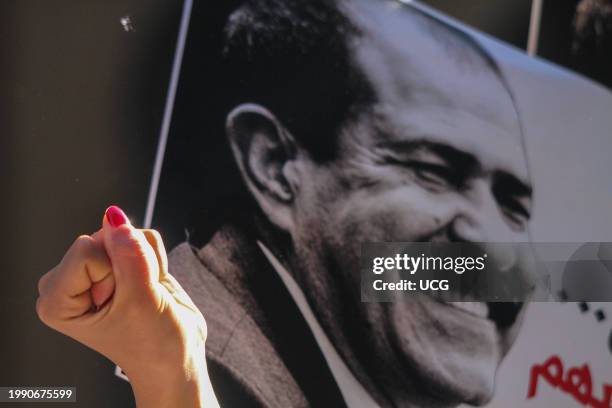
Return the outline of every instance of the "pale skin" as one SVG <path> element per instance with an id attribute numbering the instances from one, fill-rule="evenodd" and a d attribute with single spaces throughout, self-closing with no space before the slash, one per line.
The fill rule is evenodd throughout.
<path id="1" fill-rule="evenodd" d="M 189 407 L 219 407 L 210 381 L 204 356 L 207 333 L 205 319 L 180 285 L 168 272 L 166 252 L 161 237 L 155 230 L 136 229 L 128 222 L 115 228 L 105 215 L 101 229 L 92 235 L 83 235 L 77 238 L 59 264 L 41 278 L 38 285 L 39 293 L 36 308 L 39 317 L 45 324 L 102 354 L 121 367 L 129 378 L 138 408 Z"/>

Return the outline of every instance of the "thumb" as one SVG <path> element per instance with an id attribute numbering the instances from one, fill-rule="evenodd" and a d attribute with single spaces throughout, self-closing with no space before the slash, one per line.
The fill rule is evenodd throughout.
<path id="1" fill-rule="evenodd" d="M 126 215 L 119 207 L 111 206 L 106 211 L 102 226 L 104 245 L 110 259 L 115 279 L 115 302 L 143 302 L 154 301 L 156 306 L 160 305 L 161 297 L 158 287 L 160 268 L 155 252 L 142 232 L 132 226 Z"/>

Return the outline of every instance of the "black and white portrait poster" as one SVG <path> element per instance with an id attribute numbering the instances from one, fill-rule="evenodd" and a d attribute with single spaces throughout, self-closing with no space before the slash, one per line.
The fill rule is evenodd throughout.
<path id="1" fill-rule="evenodd" d="M 612 366 L 610 309 L 607 303 L 547 302 L 440 306 L 426 300 L 399 306 L 365 304 L 350 289 L 361 242 L 422 240 L 566 242 L 609 241 L 612 237 L 612 192 L 609 155 L 612 151 L 612 93 L 604 86 L 475 30 L 419 3 L 388 1 L 275 1 L 229 2 L 220 7 L 194 6 L 155 209 L 154 225 L 172 242 L 171 267 L 209 321 L 209 364 L 220 399 L 230 406 L 261 404 L 265 406 L 442 406 L 465 403 L 498 407 L 609 406 Z M 542 32 L 551 18 L 547 13 L 539 20 Z"/>
<path id="2" fill-rule="evenodd" d="M 78 228 L 63 219 L 109 200 L 125 200 L 131 221 L 159 230 L 169 253 L 169 269 L 205 316 L 208 332 L 205 358 L 221 407 L 577 407 L 612 408 L 612 303 L 580 298 L 575 289 L 587 280 L 573 261 L 587 260 L 596 267 L 599 293 L 612 293 L 612 254 L 600 249 L 612 241 L 612 8 L 611 0 L 430 1 L 390 0 L 236 0 L 187 2 L 154 6 L 143 0 L 134 10 L 112 5 L 113 39 L 98 44 L 107 57 L 91 60 L 85 84 L 101 91 L 85 99 L 74 86 L 74 107 L 106 106 L 102 134 L 117 134 L 108 143 L 95 136 L 104 154 L 72 166 L 70 160 L 52 160 L 65 168 L 70 183 L 59 197 L 72 197 L 70 211 L 62 204 L 44 217 L 72 234 Z M 462 243 L 485 249 L 489 243 L 563 244 L 563 290 L 546 299 L 496 302 L 468 297 L 448 303 L 422 294 L 406 302 L 362 301 L 359 270 L 364 243 Z M 4 373 L 1 380 L 27 382 L 28 370 L 40 371 L 37 381 L 49 381 L 53 372 L 71 372 L 58 378 L 78 383 L 85 406 L 113 406 L 131 399 L 121 370 L 91 354 L 79 361 L 68 356 L 73 351 L 55 336 L 59 357 L 23 358 L 21 337 L 11 334 L 2 356 L 15 371 Z M 4 314 L 14 334 L 19 323 L 9 311 L 33 302 L 6 288 Z M 45 94 L 18 81 L 9 89 L 28 107 Z M 36 110 L 19 123 L 33 123 L 27 135 L 45 134 L 46 118 Z M 57 124 L 77 124 L 57 96 Z M 515 252 L 498 261 L 510 271 L 516 270 L 522 259 Z M 15 276 L 35 276 L 15 265 L 7 288 L 24 286 Z M 87 363 L 89 372 L 95 370 L 99 391 L 75 367 Z M 10 240 L 25 254 L 34 232 Z M 81 179 L 99 183 L 96 192 L 78 190 Z M 98 108 L 76 116 L 86 124 L 101 114 Z M 81 18 L 97 21 L 90 6 L 81 5 Z M 71 83 L 50 73 L 44 83 Z M 19 183 L 34 190 L 55 183 Z M 92 146 L 79 136 L 66 145 Z M 75 67 L 81 55 L 94 55 L 81 50 L 69 59 Z M 123 72 L 116 75 L 107 67 L 122 63 Z M 63 7 L 64 21 L 72 21 L 70 7 Z M 36 160 L 29 160 L 26 168 L 36 170 Z M 72 133 L 87 134 L 85 124 Z M 62 145 L 47 141 L 49 150 Z"/>

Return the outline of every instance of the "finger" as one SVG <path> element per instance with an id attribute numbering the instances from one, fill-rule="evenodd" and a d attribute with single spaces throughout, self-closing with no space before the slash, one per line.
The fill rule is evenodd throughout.
<path id="1" fill-rule="evenodd" d="M 57 317 L 63 321 L 69 320 L 86 314 L 92 310 L 94 305 L 90 291 L 87 291 L 80 294 L 64 300 L 61 308 L 60 313 Z"/>
<path id="2" fill-rule="evenodd" d="M 104 240 L 103 229 L 101 228 L 93 234 L 91 236 L 94 240 L 95 241 L 99 243 L 100 245 L 104 246 Z"/>
<path id="3" fill-rule="evenodd" d="M 92 285 L 91 290 L 91 298 L 96 307 L 100 308 L 99 307 L 103 305 L 113 296 L 115 288 L 115 282 L 113 274 L 109 274 L 103 280 Z"/>
<path id="4" fill-rule="evenodd" d="M 55 267 L 46 273 L 39 279 L 37 287 L 38 289 L 39 295 L 41 295 L 46 292 L 46 291 L 49 286 L 50 280 L 53 273 L 54 273 Z"/>
<path id="5" fill-rule="evenodd" d="M 158 231 L 151 229 L 143 229 L 142 231 L 148 241 L 154 250 L 157 256 L 158 262 L 160 266 L 160 283 L 172 294 L 176 301 L 197 312 L 198 309 L 189 296 L 179 283 L 168 271 L 168 266 L 167 253 L 162 238 Z"/>
<path id="6" fill-rule="evenodd" d="M 97 242 L 90 236 L 84 235 L 77 238 L 60 263 L 54 270 L 49 278 L 52 283 L 53 288 L 62 294 L 70 297 L 79 295 L 91 289 L 92 285 L 105 279 L 108 275 L 112 274 L 111 264 L 104 247 Z"/>
<path id="7" fill-rule="evenodd" d="M 162 297 L 157 292 L 160 268 L 158 263 L 157 256 L 142 231 L 133 227 L 121 209 L 112 205 L 107 211 L 103 221 L 103 232 L 104 244 L 112 265 L 115 277 L 115 300 L 119 302 L 129 301 L 140 302 L 148 302 L 152 301 L 159 306 Z"/>
<path id="8" fill-rule="evenodd" d="M 103 281 L 107 276 L 112 275 L 110 262 L 103 247 L 97 243 L 90 237 L 85 235 L 76 239 L 58 266 L 43 276 L 39 282 L 40 297 L 37 303 L 37 309 L 40 319 L 50 325 L 60 321 L 77 317 L 86 313 L 92 308 L 92 301 L 90 289 L 97 282 Z"/>
<path id="9" fill-rule="evenodd" d="M 142 232 L 149 243 L 155 252 L 160 270 L 160 281 L 168 272 L 168 266 L 167 253 L 161 236 L 158 231 L 151 229 L 141 229 Z"/>
<path id="10" fill-rule="evenodd" d="M 91 292 L 91 297 L 94 304 L 99 308 L 107 302 L 112 296 L 114 292 L 115 287 L 115 283 L 114 274 L 109 274 L 102 280 L 92 285 Z M 103 229 L 100 229 L 91 236 L 100 246 L 104 247 L 104 240 Z"/>

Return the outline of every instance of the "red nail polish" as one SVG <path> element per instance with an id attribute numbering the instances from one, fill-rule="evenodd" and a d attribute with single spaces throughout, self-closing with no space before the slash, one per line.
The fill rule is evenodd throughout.
<path id="1" fill-rule="evenodd" d="M 105 213 L 108 221 L 111 226 L 116 227 L 123 225 L 128 223 L 128 219 L 124 212 L 118 207 L 113 205 L 113 206 L 108 207 Z"/>

